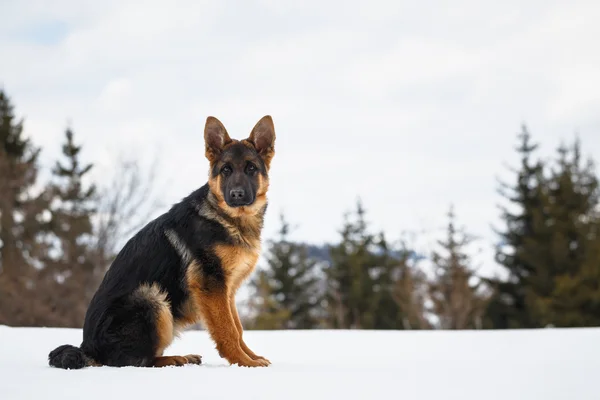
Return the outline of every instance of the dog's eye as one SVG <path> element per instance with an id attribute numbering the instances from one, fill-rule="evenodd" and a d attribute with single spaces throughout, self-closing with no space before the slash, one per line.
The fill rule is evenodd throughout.
<path id="1" fill-rule="evenodd" d="M 232 170 L 230 166 L 225 166 L 221 169 L 221 173 L 225 175 L 228 175 L 232 173 Z"/>
<path id="2" fill-rule="evenodd" d="M 256 171 L 257 169 L 257 167 L 252 163 L 248 163 L 247 168 L 247 172 L 252 173 Z"/>

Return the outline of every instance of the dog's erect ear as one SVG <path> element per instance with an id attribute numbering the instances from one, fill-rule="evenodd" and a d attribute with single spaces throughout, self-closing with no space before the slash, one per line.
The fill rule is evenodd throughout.
<path id="1" fill-rule="evenodd" d="M 275 133 L 273 121 L 270 115 L 266 115 L 257 122 L 252 131 L 248 139 L 252 143 L 259 154 L 260 154 L 268 168 L 271 160 L 274 154 Z"/>
<path id="2" fill-rule="evenodd" d="M 206 121 L 204 133 L 205 145 L 205 155 L 211 164 L 221 153 L 225 145 L 226 145 L 232 141 L 222 123 L 216 117 L 209 116 Z"/>

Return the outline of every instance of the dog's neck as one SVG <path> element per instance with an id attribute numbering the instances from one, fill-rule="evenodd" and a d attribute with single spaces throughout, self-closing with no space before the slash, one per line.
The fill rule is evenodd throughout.
<path id="1" fill-rule="evenodd" d="M 231 215 L 227 208 L 223 207 L 215 195 L 209 190 L 206 200 L 201 207 L 197 210 L 199 214 L 209 219 L 215 220 L 225 227 L 230 237 L 235 243 L 248 246 L 254 248 L 260 246 L 261 235 L 263 226 L 265 213 L 267 204 L 253 212 L 249 209 L 237 211 L 238 208 L 232 209 L 236 211 L 235 215 Z"/>

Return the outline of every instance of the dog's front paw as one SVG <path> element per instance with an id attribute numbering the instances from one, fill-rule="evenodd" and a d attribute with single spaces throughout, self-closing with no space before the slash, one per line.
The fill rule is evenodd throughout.
<path id="1" fill-rule="evenodd" d="M 254 361 L 255 360 L 258 360 L 263 361 L 267 363 L 267 365 L 271 365 L 271 361 L 266 358 L 262 356 L 256 355 L 252 357 Z"/>
<path id="2" fill-rule="evenodd" d="M 269 366 L 270 363 L 265 359 L 259 359 L 255 360 L 249 359 L 250 360 L 246 360 L 237 362 L 238 365 L 244 367 L 265 367 Z"/>

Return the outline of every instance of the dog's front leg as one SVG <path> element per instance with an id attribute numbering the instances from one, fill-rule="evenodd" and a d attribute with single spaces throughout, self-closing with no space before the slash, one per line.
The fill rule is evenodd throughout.
<path id="1" fill-rule="evenodd" d="M 242 349 L 248 356 L 254 360 L 265 360 L 270 366 L 271 362 L 264 357 L 256 355 L 245 343 L 243 339 L 243 328 L 240 320 L 235 301 L 234 294 L 231 294 L 229 301 L 231 309 L 231 313 L 235 322 L 235 325 L 239 334 L 239 344 Z"/>
<path id="2" fill-rule="evenodd" d="M 230 304 L 230 298 L 225 291 L 214 293 L 201 294 L 201 312 L 207 328 L 213 340 L 215 341 L 217 350 L 221 357 L 225 358 L 232 364 L 237 364 L 241 366 L 253 367 L 268 366 L 268 361 L 261 359 L 254 360 L 241 348 L 241 334 L 238 330 L 236 323 L 232 313 L 232 308 Z"/>

